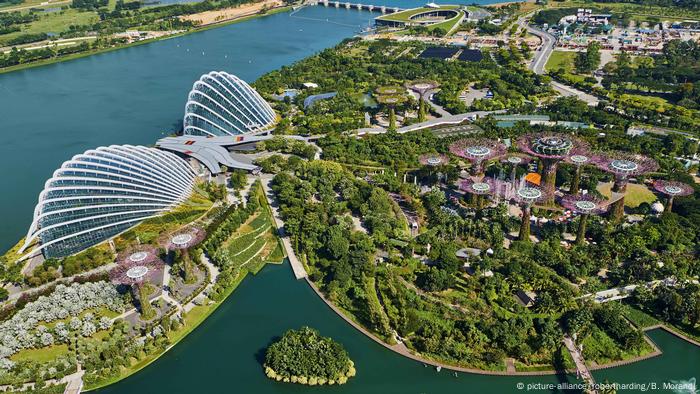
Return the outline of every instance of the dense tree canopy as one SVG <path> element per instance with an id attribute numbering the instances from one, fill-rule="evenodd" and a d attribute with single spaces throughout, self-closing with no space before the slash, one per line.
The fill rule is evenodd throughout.
<path id="1" fill-rule="evenodd" d="M 289 330 L 277 341 L 268 347 L 265 356 L 265 366 L 267 375 L 274 379 L 314 385 L 327 383 L 332 384 L 337 383 L 341 384 L 346 382 L 348 377 L 354 376 L 355 370 L 352 362 L 343 346 L 330 338 L 321 336 L 317 331 L 306 326 L 298 330 Z"/>

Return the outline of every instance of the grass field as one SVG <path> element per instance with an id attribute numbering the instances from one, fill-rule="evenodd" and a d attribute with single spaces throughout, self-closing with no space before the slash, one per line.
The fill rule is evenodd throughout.
<path id="1" fill-rule="evenodd" d="M 562 69 L 565 71 L 565 76 L 566 78 L 576 82 L 583 82 L 586 76 L 575 73 L 574 64 L 575 58 L 577 54 L 576 52 L 568 51 L 553 51 L 545 66 L 545 71 L 552 72 Z"/>
<path id="2" fill-rule="evenodd" d="M 23 26 L 21 31 L 2 35 L 0 37 L 0 46 L 6 45 L 12 39 L 25 34 L 48 33 L 53 33 L 58 34 L 69 30 L 69 25 L 79 25 L 92 24 L 100 20 L 96 12 L 82 12 L 72 9 L 68 9 L 58 12 L 53 12 L 44 14 L 40 16 L 39 20 Z"/>
<path id="3" fill-rule="evenodd" d="M 35 349 L 25 349 L 18 352 L 10 358 L 14 361 L 24 361 L 47 362 L 52 361 L 61 356 L 70 353 L 66 344 L 56 344 L 51 346 Z"/>
<path id="4" fill-rule="evenodd" d="M 632 208 L 635 208 L 644 202 L 651 203 L 657 200 L 656 195 L 644 185 L 638 184 L 633 184 L 629 183 L 627 187 L 625 198 L 625 206 Z M 597 189 L 604 197 L 610 198 L 611 194 L 612 183 L 602 183 L 598 185 Z"/>
<path id="5" fill-rule="evenodd" d="M 555 71 L 561 68 L 568 72 L 572 72 L 574 65 L 574 61 L 576 54 L 575 52 L 563 51 L 553 51 L 544 68 L 548 71 Z"/>

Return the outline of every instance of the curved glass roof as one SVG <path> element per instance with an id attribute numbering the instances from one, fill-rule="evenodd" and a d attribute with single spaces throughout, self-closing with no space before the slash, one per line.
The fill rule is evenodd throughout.
<path id="1" fill-rule="evenodd" d="M 231 74 L 213 71 L 200 77 L 194 84 L 188 96 L 188 100 L 185 106 L 185 114 L 183 120 L 183 134 L 188 135 L 215 136 L 238 135 L 267 129 L 274 123 L 276 116 L 270 105 L 251 87 L 244 81 Z"/>
<path id="2" fill-rule="evenodd" d="M 45 184 L 34 211 L 34 216 L 20 253 L 38 241 L 28 256 L 42 250 L 46 257 L 63 257 L 83 250 L 122 232 L 143 220 L 157 215 L 186 200 L 192 192 L 195 174 L 186 161 L 172 153 L 149 147 L 125 145 L 114 145 L 107 147 L 101 147 L 76 155 L 62 165 Z"/>

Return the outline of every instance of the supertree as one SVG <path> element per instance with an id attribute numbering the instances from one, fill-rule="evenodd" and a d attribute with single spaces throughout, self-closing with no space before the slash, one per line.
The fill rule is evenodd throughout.
<path id="1" fill-rule="evenodd" d="M 562 160 L 571 155 L 581 155 L 588 151 L 588 145 L 584 142 L 570 135 L 557 133 L 538 133 L 536 134 L 527 134 L 521 137 L 518 141 L 518 145 L 521 150 L 540 159 L 542 163 L 542 187 L 548 199 L 545 203 L 552 205 L 553 201 L 555 189 L 557 165 Z"/>
<path id="2" fill-rule="evenodd" d="M 582 167 L 591 161 L 591 159 L 588 155 L 584 154 L 576 154 L 565 157 L 566 162 L 573 164 L 575 168 L 574 176 L 570 185 L 569 194 L 575 195 L 579 193 L 580 185 L 580 181 L 581 171 Z"/>
<path id="3" fill-rule="evenodd" d="M 396 117 L 395 108 L 408 100 L 405 89 L 399 86 L 385 86 L 376 88 L 376 101 L 389 108 L 389 130 L 396 130 Z"/>
<path id="4" fill-rule="evenodd" d="M 600 169 L 614 175 L 615 179 L 612 189 L 614 202 L 611 211 L 612 218 L 616 220 L 620 220 L 624 213 L 624 202 L 627 185 L 630 177 L 642 175 L 658 170 L 658 164 L 652 159 L 645 156 L 624 152 L 608 152 L 608 153 L 594 156 L 591 161 Z"/>
<path id="5" fill-rule="evenodd" d="M 473 196 L 473 200 L 477 208 L 480 209 L 483 207 L 483 199 L 487 196 L 492 196 L 496 193 L 499 183 L 492 178 L 485 178 L 481 180 L 467 179 L 460 182 L 459 189 Z"/>
<path id="6" fill-rule="evenodd" d="M 405 87 L 419 94 L 418 122 L 424 122 L 427 118 L 427 111 L 425 95 L 429 92 L 439 87 L 439 85 L 436 81 L 430 80 L 417 80 L 406 83 Z"/>
<path id="7" fill-rule="evenodd" d="M 129 256 L 115 268 L 109 272 L 110 279 L 114 283 L 130 286 L 139 302 L 143 319 L 149 320 L 155 316 L 155 312 L 149 301 L 149 297 L 145 285 L 151 281 L 163 272 L 164 264 L 159 258 L 152 258 L 153 254 L 149 252 L 143 252 L 145 255 L 140 252 L 134 252 L 139 255 L 135 255 L 133 260 Z"/>
<path id="8" fill-rule="evenodd" d="M 507 164 L 511 166 L 511 177 L 510 181 L 514 183 L 516 182 L 517 168 L 521 165 L 525 165 L 529 163 L 532 159 L 532 157 L 526 155 L 520 154 L 509 154 L 500 160 L 502 163 Z"/>
<path id="9" fill-rule="evenodd" d="M 585 235 L 587 222 L 590 215 L 600 215 L 607 211 L 609 205 L 604 204 L 603 200 L 591 194 L 568 194 L 561 198 L 560 203 L 563 207 L 572 211 L 580 215 L 579 225 L 576 240 L 576 244 L 582 244 L 585 240 Z"/>
<path id="10" fill-rule="evenodd" d="M 659 192 L 667 196 L 667 205 L 665 209 L 666 212 L 671 212 L 673 204 L 674 197 L 679 196 L 677 197 L 686 196 L 692 194 L 694 191 L 693 187 L 685 183 L 675 181 L 661 180 L 656 180 L 654 183 L 654 189 Z"/>
<path id="11" fill-rule="evenodd" d="M 494 140 L 478 138 L 469 138 L 456 141 L 449 146 L 449 151 L 456 156 L 469 160 L 472 164 L 471 171 L 473 176 L 482 177 L 485 170 L 485 163 L 489 160 L 503 155 L 506 151 L 506 146 L 501 142 Z"/>
<path id="12" fill-rule="evenodd" d="M 424 154 L 419 157 L 419 161 L 422 165 L 428 169 L 429 175 L 431 178 L 436 168 L 443 166 L 449 163 L 449 158 L 447 155 L 434 153 L 427 153 L 429 154 Z"/>
<path id="13" fill-rule="evenodd" d="M 426 166 L 435 167 L 445 165 L 449 163 L 449 156 L 442 154 L 428 153 L 430 154 L 424 154 L 419 157 L 419 161 L 422 165 Z"/>
<path id="14" fill-rule="evenodd" d="M 195 269 L 189 252 L 190 248 L 200 243 L 205 238 L 205 231 L 199 227 L 193 226 L 189 226 L 174 233 L 163 235 L 158 242 L 167 250 L 172 251 L 180 250 L 183 263 L 183 269 L 185 282 L 190 283 L 196 281 Z"/>
<path id="15" fill-rule="evenodd" d="M 547 201 L 548 197 L 545 189 L 537 187 L 529 186 L 526 182 L 522 181 L 518 184 L 507 182 L 498 182 L 495 186 L 496 194 L 508 200 L 513 200 L 522 208 L 522 219 L 519 234 L 519 240 L 530 242 L 530 224 L 531 208 L 533 204 Z"/>

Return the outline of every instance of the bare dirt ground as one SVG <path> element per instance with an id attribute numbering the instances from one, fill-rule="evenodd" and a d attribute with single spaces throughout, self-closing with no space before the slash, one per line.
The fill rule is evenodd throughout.
<path id="1" fill-rule="evenodd" d="M 214 23 L 236 19 L 242 17 L 256 14 L 263 9 L 270 9 L 282 6 L 284 4 L 279 0 L 265 0 L 255 3 L 242 5 L 242 6 L 210 11 L 184 16 L 181 17 L 181 20 L 187 20 L 195 22 L 200 25 L 206 25 Z"/>

